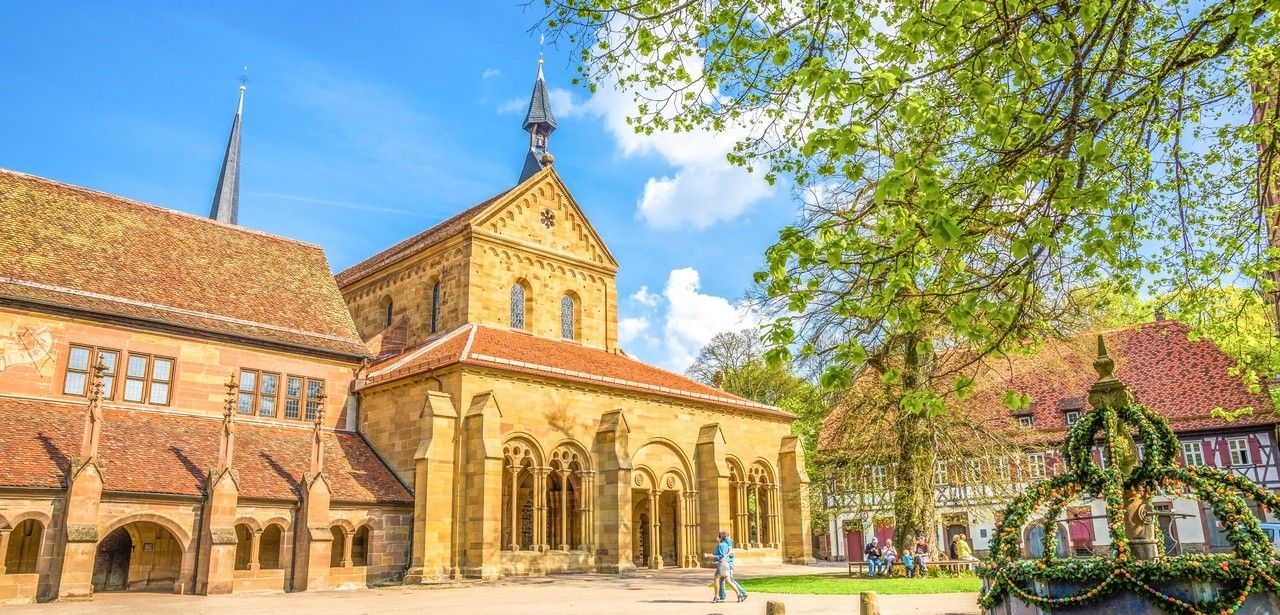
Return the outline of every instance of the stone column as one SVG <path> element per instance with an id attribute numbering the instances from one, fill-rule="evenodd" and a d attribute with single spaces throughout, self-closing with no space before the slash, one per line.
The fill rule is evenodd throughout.
<path id="1" fill-rule="evenodd" d="M 465 539 L 461 545 L 462 575 L 489 580 L 501 577 L 501 529 L 503 457 L 500 426 L 502 414 L 493 393 L 485 392 L 472 398 L 463 423 L 462 433 L 465 485 L 460 494 L 460 499 L 464 500 Z"/>
<path id="2" fill-rule="evenodd" d="M 100 459 L 94 458 L 73 460 L 69 469 L 66 509 L 65 546 L 61 562 L 62 568 L 58 592 L 59 599 L 82 599 L 92 597 L 92 578 L 98 539 L 98 513 L 103 481 Z"/>
<path id="3" fill-rule="evenodd" d="M 581 510 L 579 535 L 580 543 L 579 549 L 590 553 L 594 544 L 593 530 L 595 526 L 594 519 L 594 496 L 597 472 L 593 470 L 582 472 L 579 487 L 579 496 L 581 500 Z"/>
<path id="4" fill-rule="evenodd" d="M 207 478 L 206 496 L 201 515 L 202 544 L 199 555 L 201 561 L 196 586 L 196 593 L 210 595 L 231 593 L 234 587 L 235 553 L 237 542 L 235 528 L 238 506 L 238 474 L 234 469 L 224 468 L 210 472 Z"/>
<path id="5" fill-rule="evenodd" d="M 519 501 L 518 497 L 519 483 L 519 475 L 523 467 L 515 464 L 506 466 L 510 473 L 510 490 L 511 496 L 509 504 L 510 526 L 510 538 L 509 543 L 512 551 L 519 551 L 521 547 L 520 543 L 521 527 L 521 521 L 519 511 Z"/>
<path id="6" fill-rule="evenodd" d="M 783 557 L 786 562 L 796 564 L 811 564 L 815 561 L 812 556 L 812 546 L 810 526 L 808 489 L 809 480 L 805 467 L 803 448 L 797 436 L 787 436 L 782 439 L 779 457 L 780 496 L 775 505 L 778 511 L 786 510 L 785 514 L 778 516 L 778 526 L 775 531 L 782 541 Z"/>
<path id="7" fill-rule="evenodd" d="M 751 542 L 752 548 L 758 548 L 762 547 L 764 529 L 761 522 L 761 513 L 762 503 L 760 489 L 760 484 L 753 481 L 748 483 L 748 490 L 747 499 L 749 503 L 754 495 L 755 511 L 750 513 L 750 523 L 749 527 L 754 527 L 756 531 L 754 538 Z"/>
<path id="8" fill-rule="evenodd" d="M 694 539 L 701 553 L 714 552 L 717 541 L 716 531 L 731 531 L 738 538 L 732 527 L 734 521 L 731 516 L 730 500 L 733 495 L 729 480 L 730 475 L 726 461 L 725 440 L 718 424 L 709 424 L 701 428 L 695 451 L 695 493 L 700 494 L 696 501 L 698 514 L 694 521 L 700 525 L 702 530 Z"/>
<path id="9" fill-rule="evenodd" d="M 418 446 L 415 452 L 414 491 L 414 512 L 410 566 L 404 578 L 405 584 L 442 582 L 449 580 L 451 569 L 451 543 L 454 530 L 453 491 L 456 478 L 454 441 L 457 425 L 458 413 L 452 396 L 444 392 L 428 391 L 418 422 Z"/>
<path id="10" fill-rule="evenodd" d="M 598 496 L 594 501 L 594 528 L 597 538 L 590 542 L 596 546 L 596 561 L 597 571 L 603 573 L 626 573 L 634 570 L 632 536 L 632 468 L 628 449 L 629 428 L 621 410 L 603 413 L 593 445 L 593 455 L 598 465 L 599 476 L 593 489 Z"/>
<path id="11" fill-rule="evenodd" d="M 314 475 L 304 474 L 303 496 L 295 523 L 294 571 L 292 577 L 294 591 L 323 590 L 329 588 L 329 573 L 333 538 L 330 529 L 330 511 L 331 489 L 324 473 Z"/>
<path id="12" fill-rule="evenodd" d="M 663 566 L 663 559 L 661 553 L 661 540 L 660 536 L 661 528 L 661 524 L 659 519 L 660 501 L 661 490 L 655 489 L 650 490 L 649 494 L 650 500 L 649 504 L 650 520 L 650 544 L 651 548 L 650 567 L 654 569 L 661 569 Z"/>
<path id="13" fill-rule="evenodd" d="M 0 554 L 7 554 L 8 546 L 12 529 L 13 528 L 0 528 Z M 6 574 L 6 569 L 5 558 L 0 558 L 0 575 Z"/>
<path id="14" fill-rule="evenodd" d="M 568 551 L 570 548 L 568 532 L 569 527 L 568 520 L 569 513 L 568 490 L 569 472 L 566 470 L 559 470 L 560 484 L 560 498 L 558 520 L 559 544 L 558 549 Z"/>
<path id="15" fill-rule="evenodd" d="M 550 472 L 550 467 L 538 467 L 535 469 L 534 492 L 534 526 L 533 530 L 534 550 L 545 553 L 549 548 L 547 532 L 547 478 Z"/>
<path id="16" fill-rule="evenodd" d="M 700 567 L 701 554 L 697 551 L 702 543 L 700 539 L 701 535 L 699 519 L 701 518 L 698 491 L 690 490 L 684 493 L 687 513 L 686 537 L 688 549 L 685 553 L 684 567 Z"/>
<path id="17" fill-rule="evenodd" d="M 773 484 L 771 489 L 772 519 L 770 526 L 771 530 L 771 541 L 774 548 L 781 548 L 781 509 L 782 503 L 778 484 Z"/>
<path id="18" fill-rule="evenodd" d="M 750 524 L 748 504 L 748 484 L 744 479 L 732 484 L 735 491 L 734 495 L 738 503 L 737 508 L 738 512 L 737 516 L 736 541 L 737 548 L 750 549 Z"/>
<path id="19" fill-rule="evenodd" d="M 344 531 L 343 534 L 344 538 L 343 553 L 343 557 L 341 561 L 341 567 L 346 568 L 352 568 L 353 566 L 352 552 L 354 533 L 353 531 Z"/>
<path id="20" fill-rule="evenodd" d="M 255 571 L 260 569 L 260 539 L 263 531 L 260 529 L 254 529 L 251 538 L 250 553 L 249 570 Z"/>

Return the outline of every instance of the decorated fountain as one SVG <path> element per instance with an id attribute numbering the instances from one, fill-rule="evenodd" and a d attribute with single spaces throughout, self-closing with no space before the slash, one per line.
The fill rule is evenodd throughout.
<path id="1" fill-rule="evenodd" d="M 1067 472 L 1034 484 L 1011 503 L 997 529 L 991 552 L 978 570 L 985 583 L 979 604 L 992 615 L 1135 613 L 1140 614 L 1280 614 L 1280 558 L 1247 503 L 1251 501 L 1264 510 L 1280 511 L 1280 499 L 1246 478 L 1211 467 L 1178 465 L 1179 442 L 1165 419 L 1136 402 L 1124 384 L 1113 376 L 1115 366 L 1099 336 L 1095 368 L 1100 377 L 1089 390 L 1090 410 L 1074 425 L 1062 449 Z M 1167 554 L 1157 532 L 1151 501 L 1156 495 L 1199 500 L 1208 505 L 1221 524 L 1232 549 L 1226 553 Z M 1069 503 L 1080 497 L 1095 497 L 1104 500 L 1111 551 L 1100 558 L 1061 557 L 1056 545 L 1060 516 Z M 1043 513 L 1042 556 L 1022 557 L 1021 530 Z M 1100 443 L 1106 463 L 1099 466 L 1091 452 Z M 1135 433 L 1144 446 L 1139 457 Z"/>

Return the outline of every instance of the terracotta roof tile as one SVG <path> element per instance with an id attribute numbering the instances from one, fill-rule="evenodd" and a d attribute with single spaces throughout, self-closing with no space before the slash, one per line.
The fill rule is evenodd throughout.
<path id="1" fill-rule="evenodd" d="M 490 205 L 511 190 L 506 190 L 489 198 L 482 202 L 449 218 L 438 224 L 420 233 L 402 241 L 337 274 L 336 278 L 338 285 L 344 287 L 358 281 L 387 266 L 417 254 L 467 229 L 470 222 Z"/>
<path id="2" fill-rule="evenodd" d="M 211 417 L 106 409 L 99 452 L 104 461 L 104 488 L 111 491 L 198 496 L 203 495 L 206 475 L 216 461 L 222 420 Z M 86 409 L 84 405 L 7 398 L 0 400 L 0 450 L 4 451 L 5 463 L 0 464 L 0 486 L 65 488 L 65 476 L 71 459 L 78 456 Z M 264 425 L 242 422 L 237 425 L 233 464 L 240 477 L 240 497 L 293 500 L 300 498 L 299 484 L 309 467 L 311 430 L 293 427 Z M 357 433 L 325 432 L 325 472 L 337 501 L 384 503 L 409 503 L 413 497 Z"/>
<path id="3" fill-rule="evenodd" d="M 754 402 L 655 367 L 626 356 L 572 342 L 543 338 L 516 331 L 473 325 L 464 326 L 429 340 L 396 356 L 381 361 L 370 369 L 369 385 L 375 385 L 460 363 L 516 372 L 535 374 L 614 388 L 719 405 L 780 418 L 793 418 L 792 414 L 780 409 Z"/>
<path id="4" fill-rule="evenodd" d="M 1266 391 L 1251 393 L 1240 378 L 1230 373 L 1236 362 L 1209 340 L 1189 340 L 1189 326 L 1167 320 L 1101 332 L 1110 355 L 1116 362 L 1115 376 L 1125 383 L 1138 401 L 1169 420 L 1172 428 L 1179 432 L 1247 426 L 1280 424 L 1276 411 Z M 1011 390 L 1030 395 L 1035 429 L 1044 434 L 1066 434 L 1065 410 L 1088 407 L 1086 398 L 1090 386 L 1098 377 L 1091 364 L 1096 357 L 1096 333 L 1048 344 L 1034 354 L 989 361 L 973 395 L 960 402 L 969 416 L 999 418 L 1014 415 L 1003 403 L 1004 392 Z M 820 448 L 827 449 L 841 446 L 841 409 L 837 409 L 824 421 Z M 1255 414 L 1227 423 L 1210 415 L 1218 407 L 1230 410 L 1252 406 Z"/>
<path id="5" fill-rule="evenodd" d="M 17 172 L 0 169 L 0 296 L 192 328 L 230 336 L 360 357 L 366 354 L 320 247 Z"/>

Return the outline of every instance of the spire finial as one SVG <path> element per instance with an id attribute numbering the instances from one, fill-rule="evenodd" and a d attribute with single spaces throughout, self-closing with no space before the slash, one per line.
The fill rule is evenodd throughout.
<path id="1" fill-rule="evenodd" d="M 248 67 L 246 64 L 243 68 L 242 76 L 240 80 L 239 93 L 240 91 L 239 101 L 237 109 L 237 115 L 242 115 L 244 96 L 249 81 L 247 75 L 248 71 Z"/>
<path id="2" fill-rule="evenodd" d="M 543 66 L 544 62 L 543 57 L 543 48 L 545 44 L 545 34 L 540 35 L 538 65 L 538 80 L 543 80 Z"/>
<path id="3" fill-rule="evenodd" d="M 1116 408 L 1128 405 L 1133 402 L 1133 396 L 1124 383 L 1113 376 L 1116 366 L 1115 362 L 1109 355 L 1102 335 L 1097 335 L 1097 349 L 1098 355 L 1092 365 L 1100 377 L 1089 389 L 1089 402 L 1094 408 L 1109 407 Z"/>

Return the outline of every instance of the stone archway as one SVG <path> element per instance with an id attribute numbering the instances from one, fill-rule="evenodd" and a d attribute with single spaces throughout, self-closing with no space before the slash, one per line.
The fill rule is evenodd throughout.
<path id="1" fill-rule="evenodd" d="M 123 525 L 110 532 L 99 542 L 96 554 L 92 583 L 94 592 L 129 591 L 144 591 L 173 592 L 178 588 L 182 572 L 185 544 L 172 531 L 157 523 L 146 521 L 135 521 Z"/>

